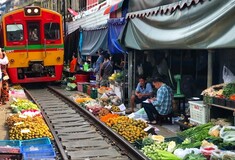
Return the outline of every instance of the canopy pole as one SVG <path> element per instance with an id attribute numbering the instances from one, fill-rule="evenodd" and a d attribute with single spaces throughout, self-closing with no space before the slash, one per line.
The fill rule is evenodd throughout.
<path id="1" fill-rule="evenodd" d="M 133 77 L 133 72 L 136 72 L 134 71 L 133 70 L 133 64 L 134 66 L 133 61 L 134 56 L 133 56 L 134 54 L 132 50 L 130 53 L 129 51 L 128 58 L 128 106 L 130 106 L 130 101 L 132 93 L 133 87 L 132 82 L 133 84 L 134 75 Z"/>
<path id="2" fill-rule="evenodd" d="M 213 74 L 212 67 L 213 69 L 212 60 L 212 55 L 214 52 L 214 50 L 208 50 L 208 66 L 207 81 L 207 88 L 211 87 L 212 85 L 212 78 Z"/>

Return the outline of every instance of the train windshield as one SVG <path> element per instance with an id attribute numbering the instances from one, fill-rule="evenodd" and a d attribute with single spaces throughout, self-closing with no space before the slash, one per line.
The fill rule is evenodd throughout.
<path id="1" fill-rule="evenodd" d="M 28 32 L 29 42 L 33 43 L 35 42 L 39 42 L 40 38 L 40 32 L 39 27 L 40 27 L 39 23 L 35 22 L 31 22 L 29 23 L 28 24 Z"/>
<path id="2" fill-rule="evenodd" d="M 10 41 L 22 41 L 24 39 L 23 34 L 23 25 L 21 24 L 11 24 L 6 26 L 7 36 L 7 40 Z"/>
<path id="3" fill-rule="evenodd" d="M 52 23 L 47 23 L 44 25 L 45 37 L 46 39 L 51 40 L 56 40 L 60 39 L 60 24 L 58 23 L 54 23 L 50 22 Z"/>

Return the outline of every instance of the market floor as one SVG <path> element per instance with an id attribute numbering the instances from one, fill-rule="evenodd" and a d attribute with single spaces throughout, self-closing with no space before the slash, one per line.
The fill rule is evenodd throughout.
<path id="1" fill-rule="evenodd" d="M 0 140 L 5 140 L 9 139 L 8 134 L 8 130 L 5 123 L 6 123 L 6 120 L 9 115 L 10 113 L 11 115 L 10 103 L 12 102 L 7 102 L 7 104 L 5 105 L 0 106 Z M 176 124 L 164 124 L 163 122 L 162 126 L 158 125 L 153 125 L 153 127 L 156 127 L 158 131 L 156 133 L 165 137 L 172 137 L 176 136 L 176 133 L 180 131 L 179 126 Z M 12 101 L 11 99 L 10 101 Z"/>
<path id="2" fill-rule="evenodd" d="M 6 120 L 8 116 L 11 112 L 10 106 L 10 102 L 7 102 L 7 104 L 3 105 L 0 106 L 0 140 L 5 140 L 9 139 L 7 130 L 8 130 L 5 123 L 6 123 Z"/>

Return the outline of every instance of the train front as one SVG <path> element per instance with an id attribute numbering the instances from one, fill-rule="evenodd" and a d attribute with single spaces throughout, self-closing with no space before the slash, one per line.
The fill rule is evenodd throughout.
<path id="1" fill-rule="evenodd" d="M 62 16 L 58 13 L 54 11 L 37 7 L 28 7 L 16 10 L 9 13 L 3 16 L 2 20 L 2 24 L 3 44 L 7 54 L 9 61 L 8 72 L 10 79 L 12 83 L 21 83 L 44 82 L 48 82 L 60 80 L 62 77 L 63 64 L 64 50 L 62 28 Z"/>

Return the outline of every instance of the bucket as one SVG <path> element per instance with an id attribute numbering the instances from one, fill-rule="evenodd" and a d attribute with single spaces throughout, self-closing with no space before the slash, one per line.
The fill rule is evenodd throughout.
<path id="1" fill-rule="evenodd" d="M 75 75 L 76 79 L 76 82 L 89 82 L 89 75 L 81 74 L 77 74 Z"/>
<path id="2" fill-rule="evenodd" d="M 96 88 L 92 88 L 91 92 L 91 96 L 90 94 L 91 98 L 96 99 L 98 96 L 97 89 Z"/>

